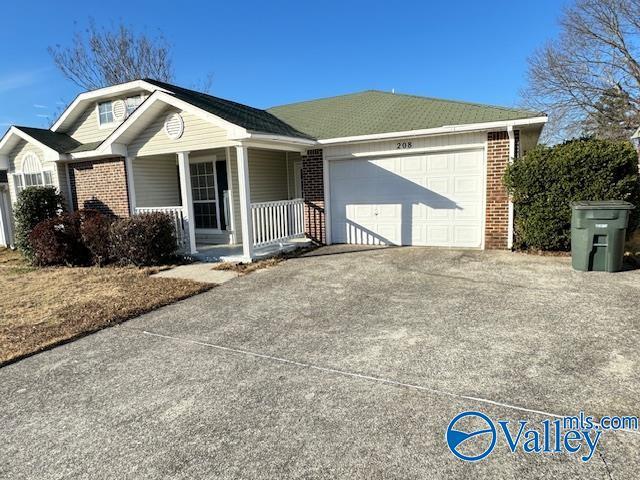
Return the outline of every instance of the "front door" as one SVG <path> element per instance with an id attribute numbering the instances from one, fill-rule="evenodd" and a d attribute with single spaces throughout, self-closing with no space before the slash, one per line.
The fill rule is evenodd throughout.
<path id="1" fill-rule="evenodd" d="M 212 161 L 203 161 L 201 162 L 194 162 L 190 164 L 191 183 L 195 222 L 195 227 L 197 230 L 210 231 L 219 231 L 221 227 L 220 209 L 218 191 L 216 169 L 216 162 Z"/>

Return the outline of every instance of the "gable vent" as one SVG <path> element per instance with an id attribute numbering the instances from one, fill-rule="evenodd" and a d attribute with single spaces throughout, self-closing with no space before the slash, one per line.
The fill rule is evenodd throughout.
<path id="1" fill-rule="evenodd" d="M 126 106 L 124 101 L 122 100 L 117 100 L 113 102 L 112 107 L 113 116 L 115 120 L 120 121 L 124 119 L 126 112 Z"/>
<path id="2" fill-rule="evenodd" d="M 180 114 L 176 113 L 171 113 L 165 118 L 164 128 L 165 132 L 169 138 L 174 139 L 179 139 L 182 135 L 184 131 L 184 123 L 183 119 Z"/>

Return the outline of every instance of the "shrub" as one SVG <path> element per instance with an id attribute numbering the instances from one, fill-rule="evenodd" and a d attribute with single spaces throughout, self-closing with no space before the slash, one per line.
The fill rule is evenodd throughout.
<path id="1" fill-rule="evenodd" d="M 89 261 L 89 253 L 82 240 L 81 231 L 81 215 L 77 212 L 70 214 L 63 214 L 57 217 L 43 221 L 37 224 L 30 234 L 29 240 L 32 251 L 32 262 L 40 266 L 65 265 L 86 265 Z"/>
<path id="2" fill-rule="evenodd" d="M 638 154 L 629 142 L 588 139 L 581 139 L 567 142 L 553 147 L 539 146 L 511 164 L 505 174 L 504 181 L 513 199 L 515 207 L 515 217 L 516 247 L 546 250 L 570 250 L 570 236 L 571 202 L 582 200 L 626 200 L 638 206 L 640 199 L 640 179 L 638 171 Z M 633 210 L 630 218 L 629 233 L 638 226 L 638 210 Z"/>
<path id="3" fill-rule="evenodd" d="M 162 213 L 147 213 L 117 220 L 112 224 L 111 233 L 112 255 L 120 264 L 132 264 L 138 266 L 158 265 L 170 259 L 176 252 L 177 246 L 173 221 L 169 215 Z"/>
<path id="4" fill-rule="evenodd" d="M 110 234 L 111 226 L 114 220 L 113 217 L 105 215 L 95 210 L 82 210 L 78 212 L 80 219 L 80 231 L 82 240 L 90 255 L 91 262 L 96 265 L 101 266 L 109 262 L 111 255 L 111 249 Z"/>
<path id="5" fill-rule="evenodd" d="M 19 192 L 14 209 L 14 213 L 16 225 L 15 238 L 16 236 L 16 245 L 21 252 L 28 260 L 33 261 L 33 253 L 30 241 L 30 235 L 33 229 L 42 221 L 54 218 L 62 211 L 63 197 L 52 187 L 29 187 Z"/>

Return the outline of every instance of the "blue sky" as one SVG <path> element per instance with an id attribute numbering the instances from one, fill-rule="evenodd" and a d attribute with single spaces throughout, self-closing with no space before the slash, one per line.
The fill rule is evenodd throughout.
<path id="1" fill-rule="evenodd" d="M 10 2 L 3 7 L 4 18 L 11 18 L 0 31 L 0 135 L 10 123 L 48 128 L 53 113 L 79 93 L 79 89 L 56 70 L 47 52 L 47 47 L 56 43 L 69 44 L 73 30 L 81 29 L 92 16 L 101 24 L 123 21 L 151 34 L 161 30 L 173 45 L 176 83 L 189 87 L 194 85 L 209 73 L 213 75 L 212 94 L 262 108 L 285 103 L 370 89 L 377 89 L 509 106 L 516 105 L 525 80 L 527 56 L 558 32 L 557 21 L 563 2 L 556 0 L 529 2 L 459 0 L 455 2 L 408 1 L 383 2 L 367 1 L 188 1 L 168 3 L 144 1 L 86 1 L 81 9 L 76 1 L 38 1 Z"/>

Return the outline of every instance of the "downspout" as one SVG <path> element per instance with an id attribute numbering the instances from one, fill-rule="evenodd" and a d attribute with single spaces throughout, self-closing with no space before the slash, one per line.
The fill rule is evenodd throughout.
<path id="1" fill-rule="evenodd" d="M 508 209 L 508 236 L 507 247 L 510 251 L 513 247 L 514 231 L 514 206 L 511 198 L 509 198 Z M 513 126 L 508 126 L 507 129 L 509 140 L 509 164 L 512 164 L 515 158 L 515 136 Z"/>

